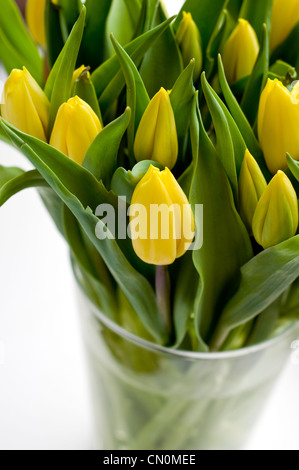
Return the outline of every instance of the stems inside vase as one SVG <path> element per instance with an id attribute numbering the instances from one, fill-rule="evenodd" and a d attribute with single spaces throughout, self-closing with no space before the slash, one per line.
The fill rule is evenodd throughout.
<path id="1" fill-rule="evenodd" d="M 167 266 L 156 266 L 156 279 L 155 277 L 157 303 L 164 323 L 169 333 L 171 330 L 171 314 L 170 291 L 170 280 Z"/>

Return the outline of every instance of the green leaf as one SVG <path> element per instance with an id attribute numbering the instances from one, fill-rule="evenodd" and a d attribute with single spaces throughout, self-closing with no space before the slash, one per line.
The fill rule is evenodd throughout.
<path id="1" fill-rule="evenodd" d="M 193 160 L 192 162 L 184 172 L 178 179 L 178 182 L 181 187 L 186 195 L 189 195 L 191 187 L 193 176 L 194 169 L 193 168 Z"/>
<path id="2" fill-rule="evenodd" d="M 14 48 L 3 33 L 0 28 L 0 58 L 2 62 L 4 67 L 8 74 L 15 68 L 20 69 L 20 71 L 23 67 L 25 62 L 23 57 L 19 54 L 18 50 Z M 27 66 L 28 68 L 28 63 Z"/>
<path id="3" fill-rule="evenodd" d="M 64 236 L 64 231 L 62 221 L 62 205 L 61 201 L 38 172 L 34 170 L 26 172 L 18 168 L 9 168 L 0 166 L 0 206 L 7 202 L 12 196 L 25 189 L 30 188 L 37 188 L 41 198 L 44 204 L 61 234 Z"/>
<path id="4" fill-rule="evenodd" d="M 91 80 L 89 70 L 87 67 L 81 74 L 79 78 L 76 80 L 73 91 L 73 96 L 78 96 L 84 101 L 89 104 L 94 111 L 100 119 L 102 126 L 103 122 L 101 112 L 95 91 L 94 86 Z"/>
<path id="5" fill-rule="evenodd" d="M 149 333 L 146 329 L 138 316 L 120 289 L 117 289 L 116 295 L 118 302 L 118 323 L 128 332 L 138 337 L 147 340 L 145 341 L 155 342 L 154 338 Z M 122 338 L 117 338 L 115 334 L 115 339 L 122 342 L 122 347 L 117 347 L 120 355 L 120 359 L 123 363 L 130 364 L 130 368 L 134 363 L 134 369 L 138 368 L 144 372 L 149 370 L 151 367 L 155 367 L 155 365 L 151 366 L 155 359 L 149 350 L 144 349 L 142 354 L 136 354 L 135 345 Z"/>
<path id="6" fill-rule="evenodd" d="M 296 68 L 285 62 L 281 60 L 277 60 L 270 68 L 268 76 L 273 80 L 276 78 L 277 79 L 284 83 L 284 85 L 288 85 L 292 83 L 297 77 L 297 73 Z"/>
<path id="7" fill-rule="evenodd" d="M 293 319 L 298 321 L 299 319 L 299 276 L 298 278 L 293 284 L 290 288 L 284 301 L 281 308 L 281 315 L 284 319 L 285 318 Z"/>
<path id="8" fill-rule="evenodd" d="M 79 15 L 82 8 L 82 5 L 81 0 L 57 0 L 57 3 L 59 7 L 67 28 L 68 35 L 77 20 Z"/>
<path id="9" fill-rule="evenodd" d="M 135 164 L 133 146 L 134 146 L 135 134 L 141 119 L 150 101 L 149 97 L 141 77 L 134 63 L 129 56 L 112 35 L 111 39 L 120 62 L 127 85 L 127 105 L 131 110 L 131 119 L 128 128 L 128 141 L 129 155 L 131 158 L 131 163 Z"/>
<path id="10" fill-rule="evenodd" d="M 165 344 L 168 340 L 164 325 L 157 306 L 155 294 L 148 280 L 134 269 L 122 251 L 112 234 L 103 223 L 95 216 L 90 207 L 94 208 L 99 204 L 109 200 L 103 186 L 86 170 L 73 162 L 55 149 L 42 142 L 19 131 L 6 123 L 1 118 L 0 123 L 10 136 L 12 140 L 35 167 L 74 215 L 99 253 L 104 262 L 144 324 L 159 343 Z M 106 231 L 108 237 L 103 240 L 99 240 L 96 235 L 96 229 L 98 225 Z M 71 164 L 68 175 L 66 169 L 68 159 Z M 62 177 L 67 186 L 59 179 L 58 174 Z M 59 167 L 59 159 L 62 163 L 62 167 Z M 92 196 L 91 204 L 87 203 Z M 89 183 L 94 189 L 87 187 Z"/>
<path id="11" fill-rule="evenodd" d="M 140 73 L 151 98 L 163 87 L 167 90 L 172 88 L 179 75 L 180 75 L 183 69 L 183 61 L 171 25 L 169 25 L 163 34 L 145 55 L 140 69 Z M 153 21 L 153 26 L 158 25 L 166 19 L 161 5 L 159 3 Z"/>
<path id="12" fill-rule="evenodd" d="M 44 205 L 51 217 L 55 225 L 62 236 L 65 237 L 63 221 L 63 209 L 64 205 L 60 198 L 57 195 L 50 186 L 46 188 L 38 188 L 38 192 Z"/>
<path id="13" fill-rule="evenodd" d="M 123 90 L 125 83 L 125 79 L 117 56 L 115 55 L 99 67 L 91 76 L 99 101 L 100 107 L 104 115 L 107 110 L 117 99 Z M 131 58 L 135 64 L 139 65 L 144 55 L 173 20 L 173 18 L 170 18 L 160 25 L 148 32 L 137 38 L 126 46 L 123 48 Z"/>
<path id="14" fill-rule="evenodd" d="M 209 340 L 215 324 L 218 320 L 219 312 L 223 304 L 238 286 L 240 275 L 240 269 L 253 255 L 251 244 L 247 231 L 236 210 L 230 185 L 217 153 L 205 130 L 195 101 L 191 119 L 191 135 L 194 164 L 194 173 L 190 196 L 190 201 L 193 207 L 197 204 L 203 204 L 203 221 L 198 217 L 196 221 L 197 232 L 203 235 L 203 247 L 193 252 L 193 260 L 201 280 L 199 304 L 195 316 L 195 323 L 198 333 L 205 341 Z"/>
<path id="15" fill-rule="evenodd" d="M 215 68 L 215 64 L 217 64 L 217 57 L 219 50 L 223 49 L 225 42 L 231 30 L 230 18 L 229 18 L 227 10 L 224 10 L 219 19 L 215 29 L 211 37 L 207 47 L 206 58 L 205 71 L 208 78 L 213 74 Z"/>
<path id="16" fill-rule="evenodd" d="M 268 77 L 269 65 L 269 42 L 267 29 L 264 24 L 260 52 L 258 57 L 254 68 L 247 85 L 241 104 L 241 106 L 250 124 L 254 125 L 257 116 L 260 97 L 266 83 Z"/>
<path id="17" fill-rule="evenodd" d="M 271 25 L 271 14 L 272 10 L 273 0 L 264 0 L 260 1 L 252 0 L 244 0 L 240 13 L 240 17 L 248 20 L 255 30 L 259 39 L 263 34 L 263 24 L 265 23 L 269 32 Z"/>
<path id="18" fill-rule="evenodd" d="M 146 4 L 146 16 L 145 20 L 144 31 L 148 31 L 148 30 L 152 29 L 154 19 L 156 11 L 158 7 L 158 4 L 162 2 L 159 0 L 144 0 L 143 3 Z M 164 14 L 165 18 L 167 17 L 166 13 L 165 15 Z"/>
<path id="19" fill-rule="evenodd" d="M 11 141 L 4 130 L 0 127 L 0 141 L 11 144 Z"/>
<path id="20" fill-rule="evenodd" d="M 242 98 L 244 94 L 250 78 L 250 75 L 243 78 L 232 84 L 231 85 L 232 93 L 233 91 L 234 95 L 238 97 L 238 100 Z"/>
<path id="21" fill-rule="evenodd" d="M 295 160 L 288 154 L 287 155 L 287 160 L 288 166 L 290 170 L 294 176 L 297 180 L 298 182 L 299 180 L 299 162 Z"/>
<path id="22" fill-rule="evenodd" d="M 15 167 L 7 167 L 0 165 L 0 188 L 2 188 L 6 183 L 23 174 L 24 174 L 24 171 L 19 168 Z"/>
<path id="23" fill-rule="evenodd" d="M 247 345 L 248 340 L 253 328 L 253 321 L 252 321 L 236 328 L 232 331 L 231 332 L 225 342 L 221 348 L 221 351 L 229 351 L 241 349 L 246 347 Z"/>
<path id="24" fill-rule="evenodd" d="M 125 3 L 129 14 L 133 25 L 136 27 L 140 16 L 141 7 L 142 3 L 142 0 L 124 0 L 124 4 Z"/>
<path id="25" fill-rule="evenodd" d="M 217 24 L 219 18 L 223 10 L 226 6 L 229 0 L 213 0 L 212 2 L 209 0 L 187 0 L 184 4 L 174 24 L 174 29 L 176 32 L 178 28 L 183 15 L 183 11 L 190 12 L 200 31 L 202 42 L 202 46 L 205 54 L 208 44 Z"/>
<path id="26" fill-rule="evenodd" d="M 217 94 L 208 83 L 203 73 L 202 78 L 202 84 L 203 90 L 212 118 L 216 133 L 219 156 L 233 189 L 234 196 L 236 201 L 238 200 L 238 180 L 237 176 L 240 172 L 246 149 L 246 145 L 242 136 L 235 122 L 226 107 Z"/>
<path id="27" fill-rule="evenodd" d="M 44 163 L 51 168 L 55 175 L 59 178 L 66 188 L 78 198 L 85 208 L 91 208 L 94 212 L 100 204 L 108 204 L 118 210 L 118 200 L 115 194 L 108 192 L 101 181 L 100 182 L 86 169 L 56 149 L 41 141 L 18 130 L 0 118 L 0 124 L 7 133 L 15 139 L 19 136 L 20 140 L 20 146 L 23 141 L 31 147 L 38 155 L 42 155 Z M 125 252 L 128 259 L 135 269 L 147 275 L 151 278 L 153 269 L 150 265 L 146 264 L 140 260 L 134 252 L 131 240 L 124 238 L 117 241 L 123 252 Z M 61 210 L 57 201 L 52 195 L 46 194 L 45 203 L 56 223 L 60 228 Z M 118 218 L 116 224 L 116 233 L 118 233 Z"/>
<path id="28" fill-rule="evenodd" d="M 235 21 L 239 18 L 241 6 L 242 6 L 243 0 L 229 0 L 227 7 L 227 9 Z"/>
<path id="29" fill-rule="evenodd" d="M 61 27 L 61 20 L 60 9 L 50 0 L 46 0 L 45 17 L 45 25 L 47 48 L 47 59 L 51 70 L 52 69 L 64 46 L 64 40 L 63 33 Z"/>
<path id="30" fill-rule="evenodd" d="M 297 24 L 286 40 L 279 46 L 275 49 L 271 55 L 271 64 L 277 60 L 283 60 L 288 63 L 294 65 L 298 71 L 299 61 L 299 52 L 297 47 L 293 46 L 299 43 L 299 22 Z"/>
<path id="31" fill-rule="evenodd" d="M 237 292 L 228 303 L 224 309 L 213 342 L 213 349 L 219 349 L 229 333 L 232 329 L 242 324 L 251 320 L 271 306 L 288 288 L 299 276 L 299 236 L 296 237 L 264 251 L 242 267 L 241 274 L 241 280 L 239 288 Z"/>
<path id="32" fill-rule="evenodd" d="M 117 308 L 113 286 L 107 275 L 105 277 L 109 281 L 104 282 L 99 275 L 99 271 L 96 266 L 96 262 L 99 266 L 104 263 L 95 249 L 92 259 L 89 255 L 81 228 L 77 220 L 70 210 L 64 205 L 63 217 L 64 221 L 64 231 L 72 253 L 84 274 L 85 279 L 88 283 L 89 287 L 88 292 L 107 316 L 113 320 L 116 320 L 117 316 Z"/>
<path id="33" fill-rule="evenodd" d="M 176 283 L 174 297 L 173 318 L 176 336 L 175 345 L 176 348 L 180 346 L 184 339 L 187 333 L 191 318 L 195 311 L 195 300 L 198 289 L 199 277 L 193 263 L 192 253 L 190 250 L 178 263 L 176 267 Z"/>
<path id="34" fill-rule="evenodd" d="M 13 68 L 21 68 L 25 66 L 38 83 L 42 86 L 43 80 L 43 61 L 39 53 L 38 49 L 31 36 L 24 22 L 19 9 L 13 0 L 0 0 L 0 57 L 8 73 L 10 73 Z"/>
<path id="35" fill-rule="evenodd" d="M 146 161 L 146 160 L 138 163 L 133 167 L 132 171 L 128 171 L 119 166 L 113 176 L 111 185 L 112 191 L 116 194 L 121 197 L 126 197 L 127 202 L 130 203 L 135 189 L 137 185 L 146 173 L 151 165 L 152 165 L 162 170 L 165 168 L 156 162 L 152 161 Z"/>
<path id="36" fill-rule="evenodd" d="M 259 315 L 254 326 L 254 328 L 249 338 L 247 346 L 258 344 L 263 342 L 270 338 L 275 330 L 275 327 L 279 318 L 281 303 L 281 299 L 280 297 L 263 312 Z"/>
<path id="37" fill-rule="evenodd" d="M 73 28 L 68 40 L 65 45 L 58 58 L 49 76 L 45 89 L 45 91 L 50 100 L 50 122 L 49 127 L 51 132 L 59 107 L 71 97 L 71 89 L 73 74 L 75 68 L 84 28 L 86 8 L 83 7 L 78 20 Z"/>
<path id="38" fill-rule="evenodd" d="M 142 3 L 139 17 L 137 25 L 135 30 L 133 39 L 137 38 L 138 37 L 150 29 L 148 26 L 148 16 L 150 13 L 150 5 L 151 5 L 156 2 L 154 1 L 156 0 L 142 0 Z"/>
<path id="39" fill-rule="evenodd" d="M 195 64 L 193 59 L 176 81 L 170 94 L 170 99 L 175 117 L 177 131 L 179 144 L 179 159 L 183 162 L 188 139 L 188 131 L 190 124 L 190 118 L 193 101 L 195 93 L 195 90 L 193 82 L 193 76 Z"/>
<path id="40" fill-rule="evenodd" d="M 86 10 L 86 27 L 84 33 L 81 47 L 79 57 L 80 64 L 84 64 L 94 70 L 103 62 L 104 58 L 105 32 L 105 28 L 109 12 L 112 4 L 112 0 L 88 0 L 85 2 Z"/>
<path id="41" fill-rule="evenodd" d="M 110 187 L 112 177 L 117 168 L 117 162 L 120 144 L 122 139 L 131 119 L 131 112 L 130 108 L 127 108 L 124 114 L 111 123 L 102 130 L 91 145 L 84 159 L 83 166 L 91 172 L 98 180 L 102 180 L 108 190 Z"/>
<path id="42" fill-rule="evenodd" d="M 229 109 L 236 123 L 249 150 L 255 158 L 259 164 L 265 175 L 268 173 L 267 167 L 259 144 L 251 127 L 247 119 L 234 95 L 231 90 L 228 83 L 225 75 L 224 68 L 222 62 L 220 54 L 218 58 L 219 76 L 219 80 L 221 88 L 223 94 Z"/>
<path id="43" fill-rule="evenodd" d="M 128 3 L 124 0 L 113 0 L 111 9 L 107 20 L 106 29 L 105 56 L 105 58 L 109 58 L 114 52 L 113 48 L 110 41 L 110 35 L 112 34 L 116 37 L 118 41 L 122 46 L 126 44 L 132 40 L 137 27 L 138 21 L 141 11 L 141 5 L 138 1 L 138 5 L 135 4 L 135 11 L 132 15 L 132 6 L 128 7 Z M 128 0 L 132 3 L 135 3 L 135 0 Z"/>
<path id="44" fill-rule="evenodd" d="M 9 200 L 9 199 L 22 190 L 35 187 L 35 188 L 42 187 L 48 187 L 48 185 L 39 173 L 35 170 L 24 172 L 18 168 L 6 168 L 0 165 L 0 207 Z"/>
<path id="45" fill-rule="evenodd" d="M 13 142 L 19 137 L 19 147 L 25 143 L 29 145 L 32 150 L 43 157 L 43 163 L 53 171 L 67 189 L 69 191 L 77 197 L 85 208 L 89 207 L 94 211 L 99 204 L 104 203 L 115 205 L 117 202 L 116 197 L 107 191 L 101 182 L 98 182 L 96 178 L 87 170 L 77 163 L 63 154 L 53 147 L 31 136 L 24 134 L 5 121 L 1 117 L 0 122 L 1 127 L 7 132 L 10 137 L 14 139 Z"/>

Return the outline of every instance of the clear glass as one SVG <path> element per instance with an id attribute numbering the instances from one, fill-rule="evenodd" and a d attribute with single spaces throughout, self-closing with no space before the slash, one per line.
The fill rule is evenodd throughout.
<path id="1" fill-rule="evenodd" d="M 92 394 L 95 429 L 94 438 L 94 448 L 101 450 L 238 450 L 243 448 L 273 386 L 289 356 L 291 342 L 295 339 L 298 329 L 293 326 L 278 337 L 260 345 L 233 352 L 214 353 L 204 354 L 171 350 L 147 342 L 127 332 L 106 318 L 87 298 L 78 286 L 80 313 L 87 355 Z"/>

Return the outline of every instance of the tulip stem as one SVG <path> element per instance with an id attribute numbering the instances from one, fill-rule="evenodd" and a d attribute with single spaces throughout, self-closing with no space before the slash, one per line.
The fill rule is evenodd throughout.
<path id="1" fill-rule="evenodd" d="M 170 291 L 170 280 L 167 266 L 156 266 L 156 291 L 157 303 L 164 323 L 166 327 L 169 333 L 171 329 L 171 314 Z"/>

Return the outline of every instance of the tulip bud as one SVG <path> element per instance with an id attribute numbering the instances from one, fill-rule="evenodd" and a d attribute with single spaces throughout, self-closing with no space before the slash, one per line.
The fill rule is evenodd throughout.
<path id="1" fill-rule="evenodd" d="M 82 73 L 86 70 L 89 70 L 86 66 L 82 65 L 74 71 L 72 79 L 72 83 L 71 87 L 73 91 L 76 82 L 80 77 Z M 90 76 L 90 74 L 88 71 L 88 76 Z"/>
<path id="2" fill-rule="evenodd" d="M 196 81 L 199 79 L 202 68 L 203 60 L 201 39 L 200 32 L 190 13 L 183 12 L 183 17 L 181 21 L 176 35 L 182 54 L 184 65 L 185 67 L 189 64 L 192 59 L 195 59 L 194 81 Z"/>
<path id="3" fill-rule="evenodd" d="M 267 183 L 262 172 L 259 167 L 256 161 L 247 149 L 241 169 L 239 181 L 239 192 L 240 214 L 249 232 L 252 232 L 252 221 L 259 200 L 267 187 Z"/>
<path id="4" fill-rule="evenodd" d="M 54 125 L 50 141 L 50 144 L 81 165 L 87 152 L 92 142 L 102 129 L 102 127 L 98 117 L 89 105 L 77 96 L 76 96 L 68 100 L 68 102 L 61 105 L 58 111 Z"/>
<path id="5" fill-rule="evenodd" d="M 296 193 L 290 181 L 284 172 L 278 171 L 269 184 L 258 204 L 253 219 L 253 233 L 256 240 L 264 249 L 274 246 L 292 237 L 296 234 L 298 226 L 298 202 Z"/>
<path id="6" fill-rule="evenodd" d="M 45 47 L 46 43 L 45 22 L 45 16 L 46 0 L 28 0 L 26 8 L 26 19 L 29 29 L 34 40 L 41 46 Z"/>
<path id="7" fill-rule="evenodd" d="M 270 46 L 271 50 L 273 50 L 285 41 L 293 29 L 299 21 L 299 0 L 274 0 L 272 12 L 271 24 L 270 39 Z"/>
<path id="8" fill-rule="evenodd" d="M 258 116 L 258 134 L 261 147 L 264 153 L 265 159 L 270 172 L 274 174 L 279 170 L 283 170 L 287 168 L 286 154 L 289 153 L 295 161 L 299 159 L 299 108 L 298 89 L 296 86 L 291 93 L 277 78 L 273 81 L 268 79 L 267 85 L 263 91 L 260 100 Z"/>
<path id="9" fill-rule="evenodd" d="M 161 90 L 153 97 L 146 110 L 140 122 L 136 135 L 134 146 L 134 150 L 136 161 L 151 160 L 155 161 L 166 167 L 172 169 L 177 161 L 178 151 L 178 140 L 175 119 L 169 96 L 165 89 L 161 87 Z"/>
<path id="10" fill-rule="evenodd" d="M 170 265 L 178 258 L 184 255 L 189 248 L 193 240 L 195 227 L 194 218 L 191 207 L 185 194 L 168 168 L 162 171 L 152 165 L 136 187 L 134 191 L 130 208 L 130 226 L 134 250 L 139 257 L 146 263 L 156 265 Z"/>
<path id="11" fill-rule="evenodd" d="M 255 31 L 247 20 L 239 19 L 238 24 L 226 42 L 222 54 L 223 63 L 227 79 L 230 84 L 236 82 L 252 73 L 255 63 L 259 53 L 259 43 Z"/>
<path id="12" fill-rule="evenodd" d="M 11 73 L 5 84 L 3 94 L 1 109 L 1 114 L 3 118 L 20 130 L 25 133 L 33 136 L 43 141 L 47 141 L 47 137 L 49 118 L 49 103 L 48 99 L 43 91 L 36 82 L 24 66 L 22 70 L 14 69 Z"/>

